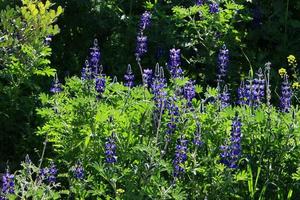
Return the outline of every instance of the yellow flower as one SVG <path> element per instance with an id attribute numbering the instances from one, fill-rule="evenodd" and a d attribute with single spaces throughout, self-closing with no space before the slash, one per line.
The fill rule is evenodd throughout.
<path id="1" fill-rule="evenodd" d="M 281 68 L 281 70 L 280 68 L 278 72 L 281 77 L 283 77 L 286 73 L 287 75 L 287 72 L 285 68 Z"/>
<path id="2" fill-rule="evenodd" d="M 287 58 L 289 65 L 295 65 L 297 63 L 296 58 L 294 55 L 289 55 Z"/>
<path id="3" fill-rule="evenodd" d="M 300 89 L 300 83 L 299 82 L 295 82 L 292 84 L 292 88 L 296 89 Z"/>
<path id="4" fill-rule="evenodd" d="M 116 190 L 117 195 L 118 194 L 121 194 L 125 192 L 126 191 L 120 188 Z"/>

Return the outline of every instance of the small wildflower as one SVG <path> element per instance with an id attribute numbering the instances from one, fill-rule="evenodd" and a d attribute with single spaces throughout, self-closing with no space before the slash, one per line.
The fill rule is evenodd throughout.
<path id="1" fill-rule="evenodd" d="M 219 51 L 218 56 L 218 68 L 217 79 L 218 83 L 223 82 L 228 70 L 229 56 L 229 51 L 226 46 L 225 43 Z"/>
<path id="2" fill-rule="evenodd" d="M 141 16 L 140 23 L 139 25 L 141 30 L 142 31 L 148 28 L 150 24 L 152 15 L 151 14 L 149 11 L 145 11 Z"/>
<path id="3" fill-rule="evenodd" d="M 152 90 L 152 92 L 154 95 L 154 101 L 158 110 L 163 110 L 165 105 L 166 100 L 166 96 L 167 94 L 165 90 L 166 86 L 166 80 L 164 76 L 163 68 L 158 65 L 156 67 L 155 73 L 155 77 L 151 86 Z"/>
<path id="4" fill-rule="evenodd" d="M 287 72 L 285 68 L 284 68 L 280 68 L 278 72 L 281 77 L 285 77 L 283 76 L 287 74 Z"/>
<path id="5" fill-rule="evenodd" d="M 281 89 L 280 106 L 282 112 L 289 112 L 291 107 L 292 92 L 290 86 L 290 85 L 288 81 L 288 76 L 286 75 L 285 74 L 284 79 L 282 83 Z"/>
<path id="6" fill-rule="evenodd" d="M 75 164 L 76 165 L 72 167 L 72 171 L 75 178 L 81 180 L 84 178 L 84 169 L 81 162 L 79 161 Z"/>
<path id="7" fill-rule="evenodd" d="M 247 100 L 245 92 L 246 92 L 244 82 L 242 81 L 237 91 L 238 93 L 238 100 L 237 104 L 240 105 L 246 105 L 246 100 Z"/>
<path id="8" fill-rule="evenodd" d="M 137 59 L 140 59 L 146 52 L 147 54 L 147 36 L 144 36 L 142 31 L 137 37 L 137 41 L 136 54 Z"/>
<path id="9" fill-rule="evenodd" d="M 105 144 L 105 148 L 106 160 L 107 163 L 112 164 L 117 162 L 116 150 L 115 137 L 114 132 L 107 140 Z"/>
<path id="10" fill-rule="evenodd" d="M 144 69 L 143 72 L 143 80 L 147 87 L 151 87 L 152 83 L 153 76 L 153 72 L 152 69 Z"/>
<path id="11" fill-rule="evenodd" d="M 173 166 L 174 170 L 173 175 L 175 177 L 179 177 L 179 175 L 180 175 L 185 172 L 185 171 L 182 165 L 184 164 L 187 159 L 187 146 L 188 140 L 184 139 L 183 135 L 182 137 L 181 135 L 180 139 L 178 139 L 176 147 L 175 156 L 174 160 L 173 161 Z"/>
<path id="12" fill-rule="evenodd" d="M 180 53 L 180 49 L 176 49 L 174 48 L 170 50 L 169 64 L 169 68 L 171 75 L 172 78 L 177 78 L 182 76 L 183 72 L 183 70 L 179 67 L 181 64 Z"/>
<path id="13" fill-rule="evenodd" d="M 61 84 L 59 81 L 57 74 L 56 73 L 53 81 L 51 89 L 50 87 L 50 92 L 54 93 L 54 94 L 58 93 L 62 91 Z"/>
<path id="14" fill-rule="evenodd" d="M 51 162 L 50 166 L 48 170 L 48 181 L 50 184 L 54 184 L 56 181 L 57 171 L 58 171 L 55 164 L 53 163 L 55 162 Z"/>
<path id="15" fill-rule="evenodd" d="M 93 67 L 93 68 L 97 68 L 100 62 L 100 57 L 101 55 L 99 50 L 98 41 L 97 39 L 94 39 L 94 43 L 92 48 L 90 48 L 90 54 L 89 65 Z"/>
<path id="16" fill-rule="evenodd" d="M 288 63 L 290 66 L 293 66 L 297 64 L 296 57 L 294 55 L 290 55 L 287 57 Z"/>
<path id="17" fill-rule="evenodd" d="M 228 145 L 221 146 L 220 148 L 222 152 L 220 155 L 221 159 L 221 162 L 230 168 L 236 168 L 238 167 L 237 163 L 241 154 L 242 149 L 241 146 L 241 121 L 240 121 L 237 116 L 232 123 L 231 133 L 230 144 Z"/>
<path id="18" fill-rule="evenodd" d="M 194 86 L 195 81 L 191 80 L 187 82 L 183 89 L 183 95 L 188 102 L 189 107 L 190 106 L 192 105 L 191 103 L 192 99 L 196 96 L 195 89 L 195 84 Z"/>
<path id="19" fill-rule="evenodd" d="M 219 95 L 219 97 L 221 104 L 221 108 L 225 108 L 229 106 L 230 106 L 230 101 L 229 103 L 230 99 L 230 95 L 228 91 L 228 87 L 226 86 L 225 86 L 222 93 Z"/>
<path id="20" fill-rule="evenodd" d="M 14 194 L 15 183 L 14 182 L 14 175 L 9 173 L 8 170 L 7 171 L 2 177 L 2 192 L 5 194 Z"/>
<path id="21" fill-rule="evenodd" d="M 194 138 L 193 142 L 195 146 L 199 147 L 200 146 L 203 144 L 201 133 L 200 124 L 197 124 L 197 128 L 195 134 L 194 133 Z"/>
<path id="22" fill-rule="evenodd" d="M 128 67 L 125 75 L 124 76 L 125 81 L 124 85 L 131 88 L 131 86 L 132 88 L 134 84 L 133 80 L 134 82 L 134 74 L 132 72 L 131 65 L 128 65 Z"/>
<path id="23" fill-rule="evenodd" d="M 99 95 L 103 94 L 105 90 L 106 85 L 106 81 L 105 77 L 101 77 L 103 76 L 96 78 L 95 84 L 95 88 Z"/>
<path id="24" fill-rule="evenodd" d="M 209 4 L 209 12 L 212 14 L 218 13 L 219 11 L 219 5 L 216 3 L 213 3 Z"/>
<path id="25" fill-rule="evenodd" d="M 292 84 L 292 88 L 295 89 L 300 89 L 300 83 L 299 82 L 295 82 Z"/>
<path id="26" fill-rule="evenodd" d="M 204 5 L 204 0 L 196 0 L 196 5 L 200 6 Z"/>

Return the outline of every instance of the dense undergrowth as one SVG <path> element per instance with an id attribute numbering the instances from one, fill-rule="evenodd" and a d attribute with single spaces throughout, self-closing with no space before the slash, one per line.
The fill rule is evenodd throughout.
<path id="1" fill-rule="evenodd" d="M 1 49 L 0 69 L 1 85 L 1 120 L 6 123 L 0 138 L 8 142 L 7 135 L 14 139 L 20 137 L 5 129 L 17 123 L 19 116 L 26 118 L 21 120 L 30 123 L 29 118 L 39 118 L 39 125 L 27 124 L 26 134 L 19 133 L 29 141 L 39 142 L 34 135 L 43 139 L 43 146 L 38 159 L 32 159 L 27 155 L 21 165 L 21 169 L 13 173 L 8 164 L 2 178 L 0 199 L 297 199 L 300 195 L 299 183 L 300 179 L 300 137 L 298 92 L 299 88 L 297 62 L 296 57 L 292 55 L 287 56 L 287 67 L 279 70 L 266 60 L 264 65 L 256 68 L 249 64 L 248 73 L 242 77 L 234 77 L 230 60 L 235 48 L 228 40 L 243 47 L 242 40 L 246 35 L 238 32 L 236 25 L 241 20 L 246 23 L 250 20 L 244 12 L 244 6 L 231 1 L 212 2 L 200 1 L 188 8 L 176 6 L 172 9 L 177 17 L 176 25 L 184 31 L 181 35 L 184 39 L 199 37 L 182 50 L 187 52 L 200 46 L 209 50 L 202 57 L 207 57 L 207 61 L 217 59 L 217 70 L 208 69 L 209 76 L 216 80 L 213 84 L 203 83 L 203 77 L 191 72 L 186 65 L 187 61 L 193 66 L 194 54 L 187 59 L 179 48 L 170 48 L 166 65 L 163 61 L 149 68 L 144 66 L 152 44 L 148 37 L 151 33 L 152 19 L 157 20 L 153 11 L 145 11 L 141 16 L 136 37 L 135 63 L 126 67 L 126 73 L 122 79 L 106 74 L 106 68 L 101 65 L 105 58 L 100 49 L 101 43 L 95 39 L 84 65 L 78 75 L 68 76 L 60 80 L 54 69 L 49 66 L 51 35 L 58 34 L 58 27 L 53 24 L 62 12 L 62 8 L 53 9 L 49 0 L 44 3 L 32 0 L 23 0 L 23 5 L 15 8 L 8 7 L 1 12 Z M 43 92 L 38 77 L 54 76 L 50 92 Z M 0 158 L 9 160 L 13 157 L 10 152 Z M 24 115 L 19 114 L 18 107 L 22 107 Z M 146 7 L 153 8 L 154 4 L 149 2 Z M 23 94 L 24 89 L 30 91 L 30 95 Z M 203 18 L 198 19 L 195 14 L 199 14 Z M 5 149 L 12 148 L 6 145 Z"/>

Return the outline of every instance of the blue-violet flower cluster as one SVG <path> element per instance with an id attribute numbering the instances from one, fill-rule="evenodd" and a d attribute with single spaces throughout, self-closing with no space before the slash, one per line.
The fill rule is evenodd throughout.
<path id="1" fill-rule="evenodd" d="M 105 148 L 106 160 L 107 163 L 112 164 L 117 162 L 116 150 L 115 137 L 114 133 L 108 138 L 107 139 L 107 140 L 105 144 Z"/>
<path id="2" fill-rule="evenodd" d="M 220 155 L 221 159 L 221 162 L 230 168 L 237 168 L 238 166 L 237 164 L 242 152 L 241 143 L 241 121 L 240 121 L 237 116 L 232 123 L 231 133 L 230 144 L 222 146 L 220 148 L 222 152 Z"/>
<path id="3" fill-rule="evenodd" d="M 288 80 L 288 76 L 286 75 L 285 74 L 281 87 L 281 92 L 280 103 L 280 107 L 282 112 L 289 112 L 291 107 L 292 91 Z"/>
<path id="4" fill-rule="evenodd" d="M 175 159 L 174 157 L 173 164 L 174 171 L 173 173 L 174 177 L 178 177 L 183 173 L 185 172 L 184 168 L 182 166 L 185 162 L 187 159 L 187 148 L 188 140 L 184 139 L 182 135 L 181 137 L 177 142 L 175 154 Z"/>
<path id="5" fill-rule="evenodd" d="M 128 67 L 125 75 L 124 76 L 125 81 L 124 85 L 131 88 L 132 87 L 134 86 L 134 81 L 133 83 L 134 79 L 134 74 L 132 72 L 131 65 L 128 65 Z"/>

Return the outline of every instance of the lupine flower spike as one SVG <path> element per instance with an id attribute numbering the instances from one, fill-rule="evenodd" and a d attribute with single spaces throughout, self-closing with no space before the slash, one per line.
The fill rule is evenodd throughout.
<path id="1" fill-rule="evenodd" d="M 204 5 L 204 0 L 196 0 L 196 5 L 200 6 Z"/>
<path id="2" fill-rule="evenodd" d="M 149 11 L 145 11 L 141 16 L 140 22 L 139 27 L 140 25 L 140 30 L 143 31 L 149 27 L 151 22 L 151 18 L 152 16 L 150 12 Z"/>
<path id="3" fill-rule="evenodd" d="M 84 179 L 84 169 L 82 164 L 79 160 L 75 165 L 74 167 L 73 165 L 72 171 L 75 178 L 80 180 Z"/>
<path id="4" fill-rule="evenodd" d="M 146 53 L 147 53 L 147 36 L 144 36 L 142 32 L 137 36 L 137 41 L 136 54 L 137 60 L 140 60 L 142 56 Z"/>
<path id="5" fill-rule="evenodd" d="M 212 14 L 218 13 L 219 11 L 219 5 L 216 3 L 213 3 L 209 4 L 209 12 Z"/>
<path id="6" fill-rule="evenodd" d="M 93 77 L 95 77 L 99 74 L 99 70 L 100 58 L 101 55 L 99 50 L 98 41 L 96 38 L 94 41 L 94 44 L 92 48 L 90 48 L 90 55 L 89 62 L 89 66 L 92 67 L 92 71 Z"/>
<path id="7" fill-rule="evenodd" d="M 151 86 L 152 90 L 152 92 L 154 95 L 154 100 L 158 109 L 159 110 L 163 110 L 166 100 L 166 96 L 167 94 L 165 90 L 166 86 L 166 81 L 164 77 L 164 74 L 162 66 L 161 68 L 157 63 L 155 73 L 155 77 Z"/>
<path id="8" fill-rule="evenodd" d="M 174 160 L 173 161 L 173 166 L 174 170 L 173 175 L 175 178 L 178 177 L 185 172 L 184 168 L 182 166 L 185 162 L 187 159 L 187 148 L 188 140 L 184 139 L 183 135 L 182 137 L 181 135 L 180 139 L 178 139 L 176 147 L 175 156 Z"/>
<path id="9" fill-rule="evenodd" d="M 288 76 L 286 74 L 282 83 L 281 89 L 280 106 L 282 112 L 289 112 L 291 107 L 292 91 L 288 80 Z"/>
<path id="10" fill-rule="evenodd" d="M 221 162 L 227 166 L 228 167 L 233 169 L 238 167 L 238 161 L 240 157 L 242 152 L 241 143 L 241 122 L 237 115 L 232 123 L 230 142 L 230 143 L 226 145 L 220 147 L 221 151 L 222 151 L 220 155 L 221 159 Z"/>
<path id="11" fill-rule="evenodd" d="M 219 51 L 218 56 L 218 70 L 217 77 L 218 87 L 220 87 L 220 84 L 222 81 L 223 83 L 226 76 L 228 70 L 229 56 L 229 51 L 226 46 L 225 43 Z"/>
<path id="12" fill-rule="evenodd" d="M 108 138 L 107 139 L 106 144 L 105 142 L 105 147 L 106 161 L 107 163 L 112 164 L 117 162 L 116 150 L 115 137 L 114 133 L 112 133 L 112 135 Z"/>
<path id="13" fill-rule="evenodd" d="M 50 87 L 50 92 L 54 93 L 54 94 L 58 93 L 62 91 L 61 84 L 59 81 L 57 74 L 56 73 L 53 81 L 51 89 Z"/>
<path id="14" fill-rule="evenodd" d="M 177 100 L 175 96 L 172 99 L 170 96 L 168 103 L 167 101 L 167 106 L 168 114 L 170 117 L 170 118 L 167 124 L 166 136 L 166 140 L 169 141 L 170 137 L 175 131 L 176 127 L 177 127 L 176 124 L 178 121 L 179 113 L 179 109 L 177 105 L 175 104 L 176 100 Z"/>
<path id="15" fill-rule="evenodd" d="M 8 169 L 5 174 L 2 177 L 2 193 L 5 194 L 14 194 L 15 190 L 14 175 L 9 173 Z"/>
<path id="16" fill-rule="evenodd" d="M 152 69 L 144 69 L 143 72 L 143 77 L 144 83 L 145 83 L 147 87 L 151 87 L 152 83 L 153 76 L 153 72 Z"/>
<path id="17" fill-rule="evenodd" d="M 222 93 L 221 93 L 219 97 L 220 99 L 221 104 L 221 108 L 225 108 L 229 106 L 230 106 L 230 93 L 229 95 L 227 84 L 226 87 L 225 85 Z"/>
<path id="18" fill-rule="evenodd" d="M 193 142 L 196 147 L 200 147 L 203 143 L 201 135 L 201 128 L 199 123 L 197 123 L 197 127 L 196 131 L 194 135 L 194 139 Z"/>
<path id="19" fill-rule="evenodd" d="M 192 80 L 191 80 L 187 82 L 183 89 L 183 95 L 185 99 L 186 99 L 188 103 L 186 104 L 190 107 L 192 104 L 192 99 L 196 96 L 194 83 L 196 82 Z"/>
<path id="20" fill-rule="evenodd" d="M 169 66 L 169 70 L 172 78 L 177 78 L 182 76 L 183 72 L 183 70 L 179 67 L 181 64 L 180 53 L 180 49 L 176 49 L 174 48 L 170 50 Z"/>
<path id="21" fill-rule="evenodd" d="M 58 171 L 55 164 L 53 163 L 55 162 L 51 162 L 48 172 L 48 182 L 51 184 L 55 184 L 56 180 L 57 172 Z"/>
<path id="22" fill-rule="evenodd" d="M 134 82 L 133 84 L 134 78 L 134 74 L 132 72 L 131 65 L 129 64 L 125 75 L 124 76 L 125 81 L 124 85 L 131 88 L 132 86 L 133 88 Z"/>
<path id="23" fill-rule="evenodd" d="M 102 95 L 104 93 L 106 86 L 106 79 L 104 75 L 102 73 L 102 66 L 100 66 L 100 73 L 99 73 L 100 75 L 96 78 L 95 83 L 95 89 L 98 93 L 98 97 Z"/>
<path id="24" fill-rule="evenodd" d="M 245 86 L 244 81 L 241 81 L 241 83 L 237 91 L 238 95 L 238 99 L 237 104 L 240 105 L 246 105 L 246 101 Z"/>
<path id="25" fill-rule="evenodd" d="M 86 60 L 84 66 L 81 71 L 81 79 L 84 80 L 88 80 L 92 79 L 92 71 L 90 67 L 89 62 L 90 61 Z"/>

